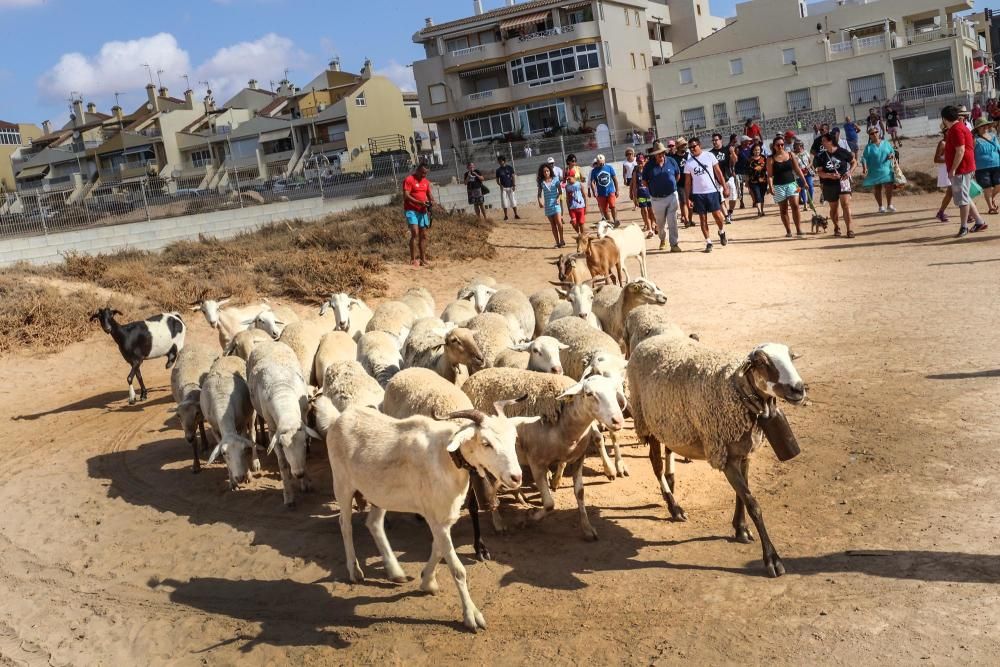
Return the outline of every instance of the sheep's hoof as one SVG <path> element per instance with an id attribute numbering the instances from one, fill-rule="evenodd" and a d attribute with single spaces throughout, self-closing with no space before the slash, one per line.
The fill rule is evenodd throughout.
<path id="1" fill-rule="evenodd" d="M 609 479 L 607 480 L 611 481 L 615 480 L 617 476 L 615 472 L 609 469 L 605 469 L 605 476 Z"/>
<path id="2" fill-rule="evenodd" d="M 135 398 L 131 398 L 128 400 L 128 404 L 131 405 L 135 405 L 136 401 L 136 399 Z"/>
<path id="3" fill-rule="evenodd" d="M 194 466 L 192 469 L 192 474 L 198 474 L 202 471 L 201 470 L 200 466 Z"/>
<path id="4" fill-rule="evenodd" d="M 474 547 L 476 559 L 481 562 L 492 560 L 492 556 L 490 552 L 486 546 L 481 541 Z"/>
<path id="5" fill-rule="evenodd" d="M 439 592 L 439 587 L 436 579 L 431 579 L 426 582 L 421 581 L 420 590 L 430 595 L 437 595 Z"/>
<path id="6" fill-rule="evenodd" d="M 765 564 L 767 571 L 769 577 L 774 578 L 781 576 L 785 573 L 785 569 L 781 560 L 777 554 L 773 554 L 769 559 L 765 559 Z"/>
<path id="7" fill-rule="evenodd" d="M 481 612 L 477 608 L 473 607 L 465 616 L 463 622 L 466 627 L 474 633 L 481 629 L 486 629 L 486 622 Z"/>
<path id="8" fill-rule="evenodd" d="M 313 489 L 311 482 L 308 478 L 303 478 L 300 482 L 300 487 L 302 492 L 306 492 L 307 493 L 312 491 Z"/>
<path id="9" fill-rule="evenodd" d="M 583 529 L 583 537 L 585 541 L 592 542 L 597 541 L 599 538 L 597 532 L 593 528 Z"/>
<path id="10" fill-rule="evenodd" d="M 748 544 L 754 541 L 754 537 L 750 530 L 744 527 L 744 528 L 736 530 L 735 536 L 735 540 L 739 543 L 744 544 Z"/>
<path id="11" fill-rule="evenodd" d="M 618 469 L 618 475 L 625 477 L 631 476 L 624 462 L 622 462 Z"/>
<path id="12" fill-rule="evenodd" d="M 686 522 L 688 519 L 686 513 L 681 506 L 675 504 L 670 507 L 671 520 L 681 522 Z"/>
<path id="13" fill-rule="evenodd" d="M 349 571 L 349 575 L 348 578 L 351 583 L 359 583 L 364 582 L 365 578 L 364 572 L 356 561 L 354 565 Z"/>
<path id="14" fill-rule="evenodd" d="M 404 575 L 396 575 L 398 576 L 393 576 L 388 579 L 393 583 L 401 584 L 406 583 L 410 579 Z"/>

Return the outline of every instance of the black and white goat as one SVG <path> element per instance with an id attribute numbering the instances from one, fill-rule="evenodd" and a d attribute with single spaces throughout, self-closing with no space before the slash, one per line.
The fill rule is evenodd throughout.
<path id="1" fill-rule="evenodd" d="M 140 390 L 140 400 L 147 399 L 147 392 L 140 370 L 143 360 L 167 356 L 166 369 L 171 368 L 184 344 L 186 329 L 184 322 L 177 313 L 159 313 L 144 320 L 121 325 L 115 320 L 115 315 L 122 315 L 119 311 L 103 307 L 90 317 L 90 321 L 98 320 L 103 330 L 112 336 L 118 347 L 122 356 L 132 367 L 128 377 L 130 405 L 136 403 L 136 398 L 132 383 L 134 378 L 138 379 Z"/>

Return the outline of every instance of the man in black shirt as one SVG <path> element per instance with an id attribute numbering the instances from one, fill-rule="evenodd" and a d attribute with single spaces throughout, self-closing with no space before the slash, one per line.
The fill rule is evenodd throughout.
<path id="1" fill-rule="evenodd" d="M 822 139 L 824 135 L 830 132 L 830 125 L 827 123 L 823 123 L 820 127 L 820 133 L 815 137 L 810 149 L 810 153 L 815 157 L 819 153 L 823 146 L 822 143 Z"/>
<path id="2" fill-rule="evenodd" d="M 854 238 L 855 234 L 851 228 L 852 216 L 850 208 L 851 196 L 851 174 L 856 167 L 856 161 L 852 152 L 838 146 L 837 141 L 830 132 L 820 136 L 822 146 L 814 159 L 814 166 L 820 181 L 824 199 L 830 206 L 830 218 L 833 223 L 835 236 L 841 236 L 838 218 L 838 211 L 842 209 L 848 238 Z"/>
<path id="3" fill-rule="evenodd" d="M 884 110 L 884 120 L 887 131 L 890 136 L 894 149 L 901 147 L 902 143 L 899 137 L 900 123 L 898 113 L 893 107 L 887 105 Z"/>
<path id="4" fill-rule="evenodd" d="M 520 219 L 517 209 L 516 190 L 516 177 L 515 172 L 512 166 L 507 164 L 505 156 L 499 154 L 498 159 L 499 165 L 495 172 L 496 182 L 500 190 L 500 197 L 504 215 L 504 221 L 508 220 L 508 215 L 507 211 L 508 207 L 512 208 L 515 219 Z"/>
<path id="5" fill-rule="evenodd" d="M 724 180 L 729 187 L 728 206 L 724 211 L 726 224 L 732 224 L 732 215 L 738 198 L 738 194 L 734 177 L 734 168 L 736 161 L 736 153 L 732 143 L 728 146 L 724 146 L 722 135 L 715 132 L 712 136 L 712 146 L 710 151 L 717 160 L 719 164 Z"/>

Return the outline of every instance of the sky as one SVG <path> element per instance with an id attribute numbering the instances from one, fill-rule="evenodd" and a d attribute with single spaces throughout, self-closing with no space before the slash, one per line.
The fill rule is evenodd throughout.
<path id="1" fill-rule="evenodd" d="M 96 4 L 70 0 L 0 0 L 4 29 L 0 45 L 0 120 L 38 124 L 47 119 L 58 125 L 68 121 L 70 93 L 77 93 L 106 113 L 115 102 L 115 92 L 121 93 L 121 105 L 128 114 L 144 101 L 149 75 L 143 65 L 148 63 L 155 83 L 158 78 L 179 98 L 189 83 L 200 100 L 209 81 L 219 104 L 254 78 L 264 87 L 283 78 L 286 67 L 291 82 L 301 87 L 319 73 L 333 56 L 341 58 L 343 70 L 359 72 L 365 58 L 372 59 L 376 73 L 389 77 L 403 89 L 414 89 L 412 70 L 406 66 L 423 55 L 411 38 L 429 15 L 437 24 L 472 14 L 473 0 L 188 0 L 145 2 L 106 0 Z M 710 3 L 712 13 L 722 16 L 733 15 L 734 0 L 716 0 Z M 504 6 L 504 0 L 482 0 L 486 10 Z"/>

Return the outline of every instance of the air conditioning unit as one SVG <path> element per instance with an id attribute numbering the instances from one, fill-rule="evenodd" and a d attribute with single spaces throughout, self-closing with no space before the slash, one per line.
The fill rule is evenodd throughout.
<path id="1" fill-rule="evenodd" d="M 327 107 L 327 105 L 321 103 L 317 105 L 317 111 L 319 112 L 323 112 Z"/>

